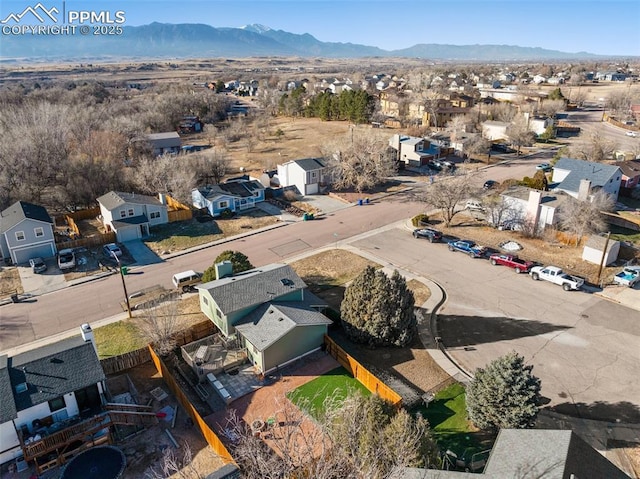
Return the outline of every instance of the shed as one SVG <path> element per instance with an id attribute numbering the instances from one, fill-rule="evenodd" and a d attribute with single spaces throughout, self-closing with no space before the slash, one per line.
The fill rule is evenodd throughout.
<path id="1" fill-rule="evenodd" d="M 588 240 L 585 245 L 582 256 L 582 259 L 591 263 L 600 264 L 602 260 L 605 246 L 607 239 L 605 236 L 596 235 L 592 235 Z M 610 239 L 607 245 L 607 249 L 603 265 L 606 266 L 613 263 L 617 260 L 620 248 L 620 242 L 615 240 Z"/>

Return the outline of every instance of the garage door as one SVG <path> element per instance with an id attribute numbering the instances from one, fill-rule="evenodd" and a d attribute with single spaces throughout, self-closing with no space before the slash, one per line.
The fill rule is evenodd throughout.
<path id="1" fill-rule="evenodd" d="M 116 230 L 117 240 L 120 242 L 135 240 L 140 237 L 138 233 L 139 231 L 139 225 L 132 225 L 125 227 L 119 227 L 117 231 Z"/>
<path id="2" fill-rule="evenodd" d="M 318 183 L 316 183 L 312 184 L 306 185 L 306 194 L 309 195 L 317 194 L 318 192 Z"/>
<path id="3" fill-rule="evenodd" d="M 16 264 L 21 264 L 28 263 L 29 258 L 38 257 L 47 258 L 55 255 L 55 246 L 51 243 L 44 243 L 46 244 L 36 245 L 19 249 L 15 249 L 11 251 L 12 261 Z"/>

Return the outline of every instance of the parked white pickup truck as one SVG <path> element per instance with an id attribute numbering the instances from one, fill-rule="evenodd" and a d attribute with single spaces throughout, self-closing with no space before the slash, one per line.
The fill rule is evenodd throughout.
<path id="1" fill-rule="evenodd" d="M 553 266 L 536 266 L 531 269 L 529 273 L 534 280 L 545 280 L 562 286 L 565 291 L 580 290 L 584 283 L 584 279 L 569 275 L 563 272 L 561 268 Z"/>
<path id="2" fill-rule="evenodd" d="M 626 266 L 622 271 L 615 275 L 614 282 L 620 285 L 627 286 L 633 288 L 635 284 L 640 282 L 640 266 Z"/>

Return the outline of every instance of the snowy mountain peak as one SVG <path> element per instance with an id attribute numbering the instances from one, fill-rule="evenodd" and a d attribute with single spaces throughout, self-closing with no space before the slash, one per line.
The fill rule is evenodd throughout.
<path id="1" fill-rule="evenodd" d="M 241 27 L 240 28 L 247 31 L 251 31 L 252 32 L 261 34 L 266 32 L 272 30 L 270 27 L 260 24 L 252 24 L 248 25 L 245 25 Z"/>

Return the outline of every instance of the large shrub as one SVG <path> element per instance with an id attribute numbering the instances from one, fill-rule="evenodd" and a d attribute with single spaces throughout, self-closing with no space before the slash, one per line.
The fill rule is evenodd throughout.
<path id="1" fill-rule="evenodd" d="M 539 379 L 532 374 L 533 366 L 524 364 L 524 358 L 514 351 L 493 361 L 484 369 L 480 368 L 476 370 L 474 379 L 466 390 L 466 402 L 469 419 L 479 428 L 485 430 L 496 430 L 502 428 L 527 428 L 532 427 L 539 409 L 541 384 Z"/>
<path id="2" fill-rule="evenodd" d="M 406 281 L 396 270 L 389 278 L 382 270 L 377 270 L 368 265 L 363 271 L 346 289 L 344 298 L 341 305 L 341 315 L 345 332 L 354 342 L 367 344 L 372 347 L 381 346 L 404 346 L 410 342 L 416 329 L 416 318 L 414 312 L 415 300 L 412 291 L 407 288 Z"/>
<path id="3" fill-rule="evenodd" d="M 206 269 L 201 280 L 204 282 L 208 282 L 217 279 L 216 277 L 215 264 L 225 261 L 231 261 L 234 275 L 254 268 L 247 256 L 240 252 L 236 251 L 226 250 L 221 253 L 214 261 L 212 266 Z"/>

